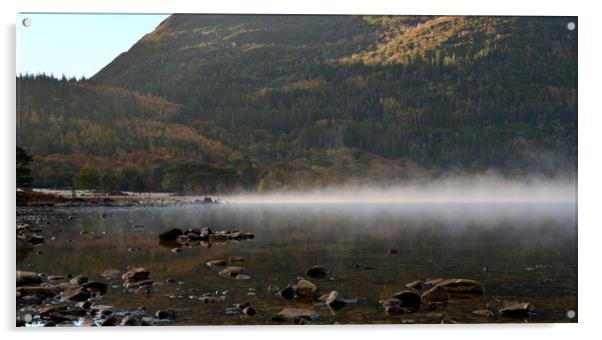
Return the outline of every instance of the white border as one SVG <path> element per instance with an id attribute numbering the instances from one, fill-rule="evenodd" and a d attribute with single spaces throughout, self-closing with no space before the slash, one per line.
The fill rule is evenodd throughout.
<path id="1" fill-rule="evenodd" d="M 155 1 L 120 1 L 110 0 L 98 1 L 52 0 L 4 0 L 0 2 L 2 23 L 2 54 L 0 92 L 1 96 L 2 159 L 6 160 L 2 167 L 3 174 L 0 186 L 3 236 L 2 263 L 6 264 L 0 290 L 3 313 L 0 317 L 1 329 L 7 337 L 57 339 L 74 338 L 105 339 L 113 335 L 138 336 L 154 339 L 169 337 L 217 337 L 306 339 L 317 335 L 358 339 L 373 334 L 384 337 L 404 337 L 426 339 L 437 337 L 448 339 L 484 338 L 501 339 L 544 337 L 554 339 L 564 339 L 594 337 L 601 313 L 599 249 L 602 226 L 598 219 L 600 184 L 599 177 L 602 173 L 600 150 L 602 125 L 598 100 L 602 75 L 600 71 L 601 47 L 600 12 L 593 1 L 549 1 L 501 0 L 495 1 L 473 0 L 439 0 L 400 1 L 372 0 L 368 1 L 338 0 L 305 0 L 301 1 L 269 0 L 229 1 L 225 0 L 196 2 L 183 0 Z M 388 326 L 237 327 L 195 327 L 91 330 L 53 329 L 42 332 L 14 330 L 14 271 L 15 267 L 14 232 L 14 193 L 15 93 L 14 71 L 15 67 L 15 18 L 17 12 L 100 12 L 171 13 L 175 12 L 206 13 L 387 14 L 523 15 L 544 15 L 579 16 L 579 242 L 579 324 L 537 325 L 456 325 L 443 327 L 418 325 Z"/>

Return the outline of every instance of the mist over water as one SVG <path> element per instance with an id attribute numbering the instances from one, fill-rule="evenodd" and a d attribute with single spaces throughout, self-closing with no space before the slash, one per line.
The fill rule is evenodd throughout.
<path id="1" fill-rule="evenodd" d="M 320 264 L 329 268 L 336 280 L 317 281 L 321 292 L 337 291 L 346 297 L 358 299 L 356 303 L 335 313 L 314 306 L 320 313 L 319 323 L 330 324 L 344 320 L 348 323 L 397 323 L 408 315 L 388 315 L 378 303 L 379 299 L 388 298 L 414 280 L 430 278 L 467 278 L 479 281 L 485 288 L 485 294 L 477 299 L 451 302 L 441 313 L 458 322 L 483 322 L 482 318 L 471 313 L 493 301 L 527 301 L 535 306 L 537 313 L 529 317 L 529 322 L 567 322 L 566 310 L 577 310 L 577 228 L 575 183 L 568 180 L 549 180 L 536 178 L 520 181 L 507 180 L 496 177 L 461 177 L 422 182 L 415 182 L 386 187 L 381 186 L 328 188 L 321 190 L 221 197 L 224 204 L 190 204 L 144 207 L 96 207 L 64 211 L 75 218 L 58 221 L 51 216 L 42 216 L 46 242 L 41 256 L 32 248 L 21 249 L 17 254 L 17 269 L 55 274 L 80 273 L 95 277 L 109 268 L 123 269 L 130 265 L 143 266 L 150 271 L 152 281 L 163 282 L 171 279 L 185 284 L 163 284 L 151 297 L 111 288 L 101 301 L 121 311 L 144 306 L 150 311 L 172 308 L 184 311 L 173 324 L 180 325 L 217 324 L 267 324 L 282 309 L 297 303 L 285 300 L 268 289 L 272 286 L 285 287 L 312 265 Z M 236 230 L 253 233 L 256 237 L 246 241 L 165 243 L 158 240 L 158 234 L 170 228 L 186 229 L 208 227 L 214 230 Z M 251 278 L 244 281 L 226 279 L 204 263 L 218 259 L 228 259 L 231 255 L 245 258 L 244 265 Z M 223 309 L 241 301 L 248 301 L 260 311 L 255 318 L 241 318 L 225 314 Z M 199 302 L 189 296 L 228 289 L 227 302 L 212 305 Z M 425 309 L 411 315 L 419 323 L 439 322 L 427 316 L 430 311 Z M 486 322 L 517 322 L 516 320 L 497 317 Z"/>
<path id="2" fill-rule="evenodd" d="M 405 182 L 394 185 L 352 186 L 330 187 L 305 191 L 295 191 L 275 192 L 259 194 L 243 194 L 225 197 L 227 201 L 234 203 L 272 204 L 359 203 L 365 204 L 446 203 L 576 203 L 576 180 L 564 178 L 555 179 L 536 177 L 518 180 L 509 179 L 491 175 L 476 176 L 450 177 L 427 181 Z"/>

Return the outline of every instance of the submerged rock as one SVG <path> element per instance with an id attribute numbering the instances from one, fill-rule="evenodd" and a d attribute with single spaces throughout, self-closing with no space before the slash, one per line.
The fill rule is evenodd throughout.
<path id="1" fill-rule="evenodd" d="M 105 278 L 113 278 L 118 277 L 123 274 L 122 273 L 120 270 L 114 269 L 108 269 L 104 271 L 99 275 Z"/>
<path id="2" fill-rule="evenodd" d="M 314 311 L 309 309 L 295 308 L 285 308 L 279 312 L 277 316 L 273 317 L 272 320 L 278 322 L 282 323 L 299 324 L 304 324 L 311 321 L 319 318 L 319 314 Z"/>
<path id="3" fill-rule="evenodd" d="M 222 259 L 217 259 L 219 260 L 213 260 L 206 262 L 206 265 L 210 267 L 223 267 L 227 266 L 227 262 L 226 261 Z"/>
<path id="4" fill-rule="evenodd" d="M 321 265 L 316 265 L 309 268 L 305 271 L 306 276 L 310 277 L 311 278 L 324 278 L 328 276 L 330 272 L 329 271 L 325 266 Z"/>
<path id="5" fill-rule="evenodd" d="M 235 278 L 240 274 L 245 274 L 245 270 L 243 267 L 233 266 L 229 266 L 219 272 L 219 275 L 224 277 L 231 278 Z"/>
<path id="6" fill-rule="evenodd" d="M 478 309 L 480 310 L 476 310 L 472 311 L 472 314 L 485 317 L 490 318 L 494 316 L 494 313 L 491 311 L 487 309 Z"/>
<path id="7" fill-rule="evenodd" d="M 244 262 L 245 260 L 245 258 L 240 256 L 231 256 L 229 259 L 230 263 L 235 263 Z"/>
<path id="8" fill-rule="evenodd" d="M 176 240 L 178 236 L 183 235 L 183 231 L 181 229 L 175 228 L 171 228 L 160 233 L 159 236 L 160 239 L 166 241 L 172 241 Z"/>
<path id="9" fill-rule="evenodd" d="M 533 306 L 527 302 L 512 302 L 504 304 L 506 305 L 503 308 L 499 309 L 499 313 L 503 316 L 508 317 L 528 317 L 534 310 Z"/>

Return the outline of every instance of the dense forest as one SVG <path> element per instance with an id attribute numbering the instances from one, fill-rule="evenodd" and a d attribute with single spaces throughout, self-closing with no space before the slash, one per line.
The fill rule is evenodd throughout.
<path id="1" fill-rule="evenodd" d="M 301 189 L 348 183 L 390 182 L 415 177 L 432 177 L 451 172 L 477 173 L 493 169 L 509 176 L 573 174 L 576 169 L 577 139 L 577 34 L 565 26 L 576 18 L 550 17 L 313 16 L 225 15 L 173 15 L 90 79 L 81 81 L 29 75 L 18 76 L 18 144 L 34 157 L 31 165 L 34 186 L 43 187 L 141 191 L 154 190 L 207 193 L 241 190 Z"/>

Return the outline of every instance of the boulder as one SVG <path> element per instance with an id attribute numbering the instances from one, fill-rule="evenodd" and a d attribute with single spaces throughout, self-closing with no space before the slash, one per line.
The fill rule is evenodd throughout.
<path id="1" fill-rule="evenodd" d="M 67 290 L 61 293 L 61 300 L 64 301 L 74 301 L 78 302 L 85 301 L 91 297 L 91 294 L 86 290 L 82 288 L 77 288 L 73 289 Z"/>
<path id="2" fill-rule="evenodd" d="M 300 279 L 294 287 L 295 294 L 300 297 L 303 298 L 315 298 L 318 294 L 318 289 L 317 285 L 312 282 L 309 281 L 304 279 Z"/>
<path id="3" fill-rule="evenodd" d="M 329 274 L 329 270 L 324 266 L 320 265 L 316 265 L 309 268 L 305 271 L 306 276 L 310 277 L 311 278 L 324 278 L 328 276 Z"/>
<path id="4" fill-rule="evenodd" d="M 83 284 L 84 285 L 81 286 L 90 291 L 97 291 L 102 293 L 106 293 L 107 289 L 107 284 L 97 281 L 90 281 Z"/>
<path id="5" fill-rule="evenodd" d="M 409 290 L 405 290 L 400 292 L 399 292 L 394 295 L 394 298 L 400 300 L 400 306 L 403 307 L 418 307 L 421 303 L 421 296 L 417 293 L 414 291 Z"/>
<path id="6" fill-rule="evenodd" d="M 474 280 L 466 279 L 443 279 L 435 284 L 443 288 L 452 295 L 482 295 L 484 291 L 482 285 L 478 282 Z"/>
<path id="7" fill-rule="evenodd" d="M 445 302 L 449 300 L 449 293 L 442 287 L 438 285 L 437 285 L 433 287 L 424 292 L 421 296 L 422 301 L 426 303 L 428 303 Z"/>
<path id="8" fill-rule="evenodd" d="M 126 282 L 136 282 L 146 280 L 148 280 L 150 272 L 145 269 L 146 268 L 140 267 L 134 267 L 125 272 L 122 276 L 123 280 Z"/>
<path id="9" fill-rule="evenodd" d="M 166 241 L 172 241 L 176 240 L 178 236 L 183 235 L 183 231 L 177 228 L 171 228 L 160 233 L 159 236 L 160 239 Z"/>
<path id="10" fill-rule="evenodd" d="M 42 281 L 41 277 L 36 273 L 32 272 L 22 271 L 17 270 L 19 271 L 16 271 L 16 285 L 17 287 L 21 286 L 36 285 L 40 284 Z"/>

